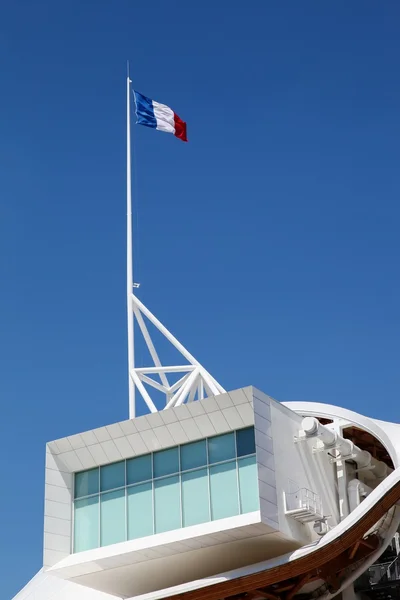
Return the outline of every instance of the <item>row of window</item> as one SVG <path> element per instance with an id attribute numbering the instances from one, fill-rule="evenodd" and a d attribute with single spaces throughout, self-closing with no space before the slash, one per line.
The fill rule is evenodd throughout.
<path id="1" fill-rule="evenodd" d="M 185 471 L 176 475 L 168 476 L 74 500 L 74 553 L 167 531 L 259 510 L 259 496 L 256 458 L 254 454 L 249 456 Z"/>
<path id="2" fill-rule="evenodd" d="M 255 454 L 255 446 L 254 427 L 243 429 L 160 451 L 81 472 L 75 474 L 75 481 L 74 494 L 76 499 L 94 495 L 100 492 L 106 492 L 127 486 L 136 484 L 228 461 L 233 459 Z"/>

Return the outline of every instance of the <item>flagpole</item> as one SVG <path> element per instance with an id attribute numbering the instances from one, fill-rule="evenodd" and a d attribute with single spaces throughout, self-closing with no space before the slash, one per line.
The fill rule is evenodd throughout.
<path id="1" fill-rule="evenodd" d="M 128 371 L 129 393 L 129 418 L 132 419 L 136 417 L 135 404 L 135 386 L 131 374 L 135 366 L 134 349 L 134 320 L 132 299 L 133 287 L 133 255 L 132 232 L 132 193 L 131 170 L 131 137 L 130 114 L 130 103 L 131 81 L 129 75 L 129 63 L 128 63 L 127 86 L 127 181 L 127 326 L 128 348 Z"/>

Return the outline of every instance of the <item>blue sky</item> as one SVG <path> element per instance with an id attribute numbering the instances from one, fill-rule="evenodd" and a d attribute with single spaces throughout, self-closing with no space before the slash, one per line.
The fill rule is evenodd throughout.
<path id="1" fill-rule="evenodd" d="M 3 485 L 0 501 L 2 573 L 0 597 L 11 598 L 41 566 L 45 441 L 127 418 L 125 275 L 125 68 L 129 57 L 135 88 L 172 108 L 188 122 L 189 144 L 183 144 L 169 135 L 138 127 L 134 129 L 137 178 L 134 189 L 136 215 L 135 262 L 141 298 L 228 390 L 252 384 L 280 400 L 303 399 L 337 404 L 383 419 L 399 421 L 399 224 L 400 104 L 398 2 L 363 0 L 328 2 L 202 1 L 136 2 L 3 0 L 0 27 L 1 116 L 0 123 L 0 250 L 1 378 L 0 463 Z"/>

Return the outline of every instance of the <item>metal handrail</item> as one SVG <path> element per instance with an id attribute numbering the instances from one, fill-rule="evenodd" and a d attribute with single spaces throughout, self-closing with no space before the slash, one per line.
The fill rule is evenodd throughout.
<path id="1" fill-rule="evenodd" d="M 356 585 L 357 591 L 362 591 L 371 588 L 378 588 L 392 582 L 396 582 L 400 581 L 400 554 L 395 559 L 390 562 L 378 563 L 368 568 Z"/>
<path id="2" fill-rule="evenodd" d="M 378 585 L 385 582 L 392 581 L 396 581 L 400 580 L 400 554 L 391 562 L 385 564 L 389 564 L 385 570 L 385 572 L 380 579 L 377 584 Z"/>

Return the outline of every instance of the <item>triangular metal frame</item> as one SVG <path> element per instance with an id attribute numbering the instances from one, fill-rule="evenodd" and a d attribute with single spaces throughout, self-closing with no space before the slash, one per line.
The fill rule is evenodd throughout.
<path id="1" fill-rule="evenodd" d="M 159 412 L 145 385 L 157 390 L 165 395 L 165 404 L 163 410 L 179 406 L 186 402 L 191 402 L 197 399 L 202 399 L 209 395 L 217 395 L 226 391 L 147 308 L 143 304 L 131 291 L 139 285 L 134 283 L 133 274 L 133 241 L 132 212 L 131 159 L 130 97 L 131 82 L 128 71 L 127 80 L 127 196 L 127 313 L 128 347 L 129 399 L 129 419 L 136 418 L 136 404 L 135 400 L 136 390 L 140 393 L 151 413 Z M 143 317 L 147 318 L 158 330 L 181 354 L 188 364 L 169 366 L 162 365 L 150 334 Z M 136 367 L 135 360 L 134 327 L 135 319 L 149 351 L 153 364 L 148 367 Z M 180 379 L 170 386 L 168 379 L 168 373 L 181 373 Z"/>
<path id="2" fill-rule="evenodd" d="M 186 402 L 191 402 L 197 399 L 202 399 L 210 395 L 218 395 L 226 391 L 212 376 L 167 329 L 133 293 L 131 299 L 133 316 L 137 323 L 150 354 L 153 364 L 148 367 L 133 367 L 130 371 L 130 375 L 134 388 L 140 393 L 151 413 L 159 412 L 144 384 L 154 388 L 165 395 L 165 404 L 163 410 L 181 405 Z M 152 324 L 179 352 L 189 364 L 166 366 L 162 364 L 144 319 L 144 315 Z M 171 385 L 168 380 L 168 373 L 178 373 L 182 375 L 178 381 Z M 159 381 L 153 378 L 158 377 Z"/>

